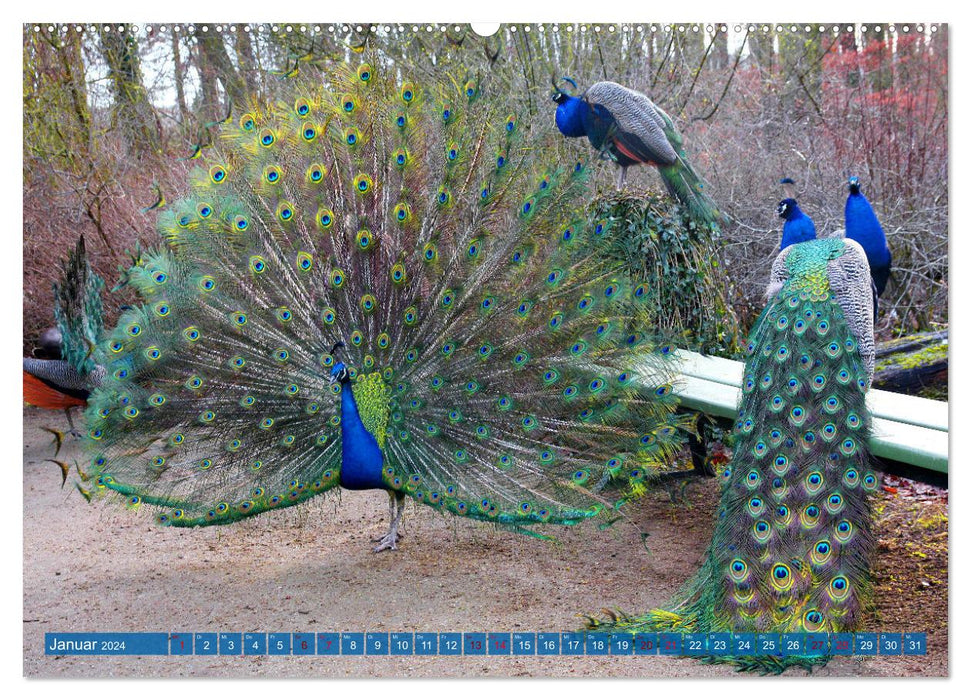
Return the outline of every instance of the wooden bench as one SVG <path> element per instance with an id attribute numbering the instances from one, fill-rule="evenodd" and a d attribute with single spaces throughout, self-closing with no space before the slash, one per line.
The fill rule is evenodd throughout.
<path id="1" fill-rule="evenodd" d="M 871 452 L 877 457 L 907 463 L 922 468 L 947 474 L 948 470 L 948 403 L 873 389 L 868 394 L 867 403 L 872 415 L 873 434 L 870 443 Z M 710 415 L 733 419 L 737 414 L 741 390 L 744 363 L 681 350 L 675 352 L 680 366 L 681 377 L 674 383 L 674 393 L 680 397 L 682 406 Z"/>

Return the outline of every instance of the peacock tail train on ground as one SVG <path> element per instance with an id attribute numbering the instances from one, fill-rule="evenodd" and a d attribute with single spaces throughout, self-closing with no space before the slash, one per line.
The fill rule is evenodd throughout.
<path id="1" fill-rule="evenodd" d="M 702 567 L 669 604 L 638 617 L 624 616 L 590 625 L 619 631 L 744 632 L 839 632 L 857 630 L 873 596 L 868 564 L 872 548 L 870 495 L 879 483 L 870 466 L 867 445 L 871 422 L 865 403 L 874 365 L 870 280 L 865 254 L 853 240 L 823 239 L 787 247 L 774 261 L 769 303 L 752 330 L 743 380 L 743 394 L 734 429 L 734 457 L 722 474 L 723 490 L 712 540 Z M 808 667 L 825 662 L 825 657 L 713 657 L 708 660 L 734 663 L 743 669 L 777 673 L 792 665 Z"/>
<path id="2" fill-rule="evenodd" d="M 586 220 L 584 165 L 559 163 L 555 150 L 535 147 L 529 127 L 465 75 L 435 84 L 400 82 L 374 64 L 329 72 L 323 85 L 291 84 L 286 101 L 254 106 L 223 127 L 203 152 L 188 196 L 162 209 L 158 226 L 165 244 L 144 254 L 128 276 L 142 303 L 126 313 L 98 351 L 108 376 L 87 410 L 92 478 L 99 487 L 159 508 L 158 522 L 179 526 L 224 524 L 302 502 L 337 487 L 385 490 L 440 510 L 525 531 L 543 523 L 573 524 L 604 511 L 608 483 L 629 494 L 670 465 L 688 423 L 675 413 L 663 344 L 653 343 L 638 301 L 645 289 L 596 252 L 604 224 Z"/>

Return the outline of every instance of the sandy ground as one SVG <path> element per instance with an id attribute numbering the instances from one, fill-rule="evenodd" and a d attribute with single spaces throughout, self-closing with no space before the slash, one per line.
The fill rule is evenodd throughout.
<path id="1" fill-rule="evenodd" d="M 737 676 L 733 668 L 668 657 L 118 657 L 44 656 L 44 632 L 138 631 L 251 632 L 372 631 L 569 631 L 583 626 L 578 613 L 596 613 L 607 606 L 637 613 L 662 604 L 698 565 L 709 538 L 717 487 L 714 480 L 697 481 L 687 490 L 689 504 L 672 504 L 664 494 L 645 501 L 640 524 L 650 535 L 646 551 L 633 528 L 621 527 L 605 533 L 588 526 L 562 530 L 556 544 L 516 535 L 409 505 L 405 518 L 405 537 L 398 551 L 372 554 L 370 539 L 386 529 L 387 499 L 383 494 L 345 492 L 292 513 L 284 511 L 226 528 L 185 530 L 156 527 L 149 509 L 134 513 L 115 503 L 88 505 L 72 487 L 74 472 L 62 490 L 60 469 L 48 460 L 55 452 L 43 425 L 63 426 L 64 416 L 26 407 L 24 415 L 24 675 L 31 677 L 678 677 Z M 875 631 L 928 631 L 927 657 L 840 657 L 813 674 L 819 676 L 947 676 L 947 493 L 891 480 L 881 494 L 877 533 L 881 545 L 874 568 L 879 590 L 878 609 L 869 628 Z M 59 457 L 71 464 L 79 456 L 78 441 L 69 438 Z"/>

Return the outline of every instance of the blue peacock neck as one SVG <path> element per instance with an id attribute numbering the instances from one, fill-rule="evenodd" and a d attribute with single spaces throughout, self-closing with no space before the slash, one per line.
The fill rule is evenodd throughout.
<path id="1" fill-rule="evenodd" d="M 361 417 L 352 382 L 346 372 L 341 379 L 341 421 L 342 461 L 340 477 L 340 484 L 345 488 L 353 490 L 382 489 L 388 488 L 382 479 L 383 465 L 383 454 L 376 438 L 366 427 Z"/>
<path id="2" fill-rule="evenodd" d="M 577 97 L 565 96 L 557 108 L 555 116 L 556 125 L 562 134 L 568 137 L 575 138 L 587 135 L 584 123 L 584 118 L 588 108 L 585 102 Z"/>
<path id="3" fill-rule="evenodd" d="M 871 265 L 889 262 L 885 235 L 870 204 L 863 194 L 857 190 L 851 192 L 847 200 L 845 213 L 846 227 L 846 236 L 860 244 L 866 253 Z"/>

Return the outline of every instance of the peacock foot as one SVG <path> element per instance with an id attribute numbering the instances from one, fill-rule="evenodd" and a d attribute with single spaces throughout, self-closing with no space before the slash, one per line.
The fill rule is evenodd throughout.
<path id="1" fill-rule="evenodd" d="M 374 541 L 379 543 L 373 549 L 374 553 L 389 549 L 392 550 L 397 550 L 397 543 L 404 536 L 392 530 L 380 538 L 376 538 Z"/>
<path id="2" fill-rule="evenodd" d="M 375 543 L 382 542 L 387 539 L 391 534 L 390 532 L 381 536 L 375 537 L 370 540 Z M 405 535 L 404 531 L 399 531 L 396 536 L 396 539 L 399 541 L 404 539 Z"/>

